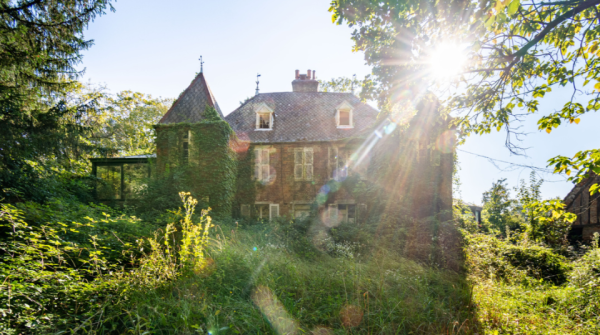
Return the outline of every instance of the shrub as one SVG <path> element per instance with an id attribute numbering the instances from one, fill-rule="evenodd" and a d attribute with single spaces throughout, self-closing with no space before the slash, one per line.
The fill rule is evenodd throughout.
<path id="1" fill-rule="evenodd" d="M 568 272 L 570 268 L 566 258 L 553 252 L 551 249 L 537 245 L 507 245 L 502 252 L 502 256 L 506 258 L 509 263 L 517 269 L 521 269 L 526 271 L 528 276 L 538 279 L 549 281 L 557 285 L 565 283 L 567 279 Z"/>
<path id="2" fill-rule="evenodd" d="M 553 252 L 553 250 L 543 246 L 525 243 L 518 245 L 514 245 L 509 241 L 490 235 L 480 234 L 467 234 L 465 250 L 469 269 L 472 276 L 479 278 L 502 279 L 508 282 L 530 282 L 532 278 L 536 280 L 543 280 L 558 284 L 565 283 L 570 268 L 566 258 Z"/>

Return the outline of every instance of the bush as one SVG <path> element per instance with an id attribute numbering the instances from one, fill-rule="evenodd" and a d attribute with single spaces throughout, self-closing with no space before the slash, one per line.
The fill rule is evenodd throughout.
<path id="1" fill-rule="evenodd" d="M 518 245 L 514 245 L 509 241 L 491 235 L 479 234 L 467 234 L 465 250 L 467 258 L 467 263 L 471 275 L 478 278 L 501 279 L 511 283 L 524 282 L 531 282 L 532 279 L 549 281 L 555 284 L 561 284 L 565 282 L 570 268 L 566 258 L 553 252 L 553 250 L 543 246 L 525 243 Z"/>
<path id="2" fill-rule="evenodd" d="M 567 280 L 567 276 L 570 269 L 570 266 L 566 258 L 553 252 L 551 249 L 537 245 L 522 246 L 508 245 L 502 252 L 502 256 L 506 258 L 511 265 L 518 269 L 525 270 L 528 276 L 538 279 L 549 281 L 557 285 L 564 284 Z"/>

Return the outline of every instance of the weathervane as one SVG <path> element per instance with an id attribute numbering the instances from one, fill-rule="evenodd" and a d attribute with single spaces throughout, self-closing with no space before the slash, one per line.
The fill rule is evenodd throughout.
<path id="1" fill-rule="evenodd" d="M 200 56 L 200 59 L 199 57 L 201 67 L 200 72 L 201 74 L 203 71 L 203 65 L 204 63 L 202 59 L 202 56 Z"/>
<path id="2" fill-rule="evenodd" d="M 259 93 L 259 77 L 262 75 L 258 74 L 257 75 L 257 76 L 256 85 L 257 83 L 255 95 L 258 95 Z"/>

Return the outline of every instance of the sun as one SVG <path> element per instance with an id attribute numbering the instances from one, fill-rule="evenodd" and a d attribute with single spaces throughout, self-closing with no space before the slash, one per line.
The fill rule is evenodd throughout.
<path id="1" fill-rule="evenodd" d="M 459 74 L 463 70 L 466 60 L 466 55 L 464 47 L 458 44 L 448 43 L 444 43 L 437 46 L 434 50 L 429 60 L 430 71 L 433 76 L 439 79 L 449 79 Z"/>

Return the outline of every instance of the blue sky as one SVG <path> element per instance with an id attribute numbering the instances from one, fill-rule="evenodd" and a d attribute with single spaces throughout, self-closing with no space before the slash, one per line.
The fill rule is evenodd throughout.
<path id="1" fill-rule="evenodd" d="M 244 1 L 172 1 L 139 0 L 114 2 L 116 12 L 101 17 L 91 24 L 85 38 L 95 39 L 95 45 L 85 53 L 82 66 L 86 71 L 83 80 L 105 85 L 113 92 L 131 90 L 163 97 L 177 97 L 187 86 L 199 70 L 199 55 L 204 57 L 204 73 L 224 114 L 231 112 L 246 98 L 254 95 L 256 74 L 261 73 L 260 92 L 290 91 L 295 70 L 316 70 L 317 78 L 325 79 L 356 74 L 360 79 L 370 72 L 370 68 L 364 64 L 362 53 L 352 53 L 351 28 L 332 24 L 328 0 Z M 569 125 L 553 131 L 551 135 L 537 131 L 536 119 L 530 118 L 525 121 L 521 130 L 530 134 L 520 144 L 528 148 L 526 156 L 512 156 L 504 146 L 505 134 L 501 133 L 472 137 L 459 149 L 498 159 L 520 164 L 545 167 L 547 159 L 558 154 L 571 156 L 580 150 L 600 147 L 599 134 L 600 114 L 583 115 L 580 125 Z M 481 193 L 491 187 L 492 182 L 500 178 L 507 178 L 508 184 L 515 187 L 520 179 L 529 179 L 529 169 L 505 169 L 507 165 L 499 164 L 502 169 L 498 169 L 485 159 L 459 151 L 461 191 L 464 200 L 474 203 L 481 203 Z M 542 186 L 543 197 L 564 197 L 572 186 L 562 177 L 544 173 L 543 178 L 549 181 Z M 541 109 L 548 112 L 560 107 L 569 96 L 569 92 L 555 91 L 545 100 Z"/>

